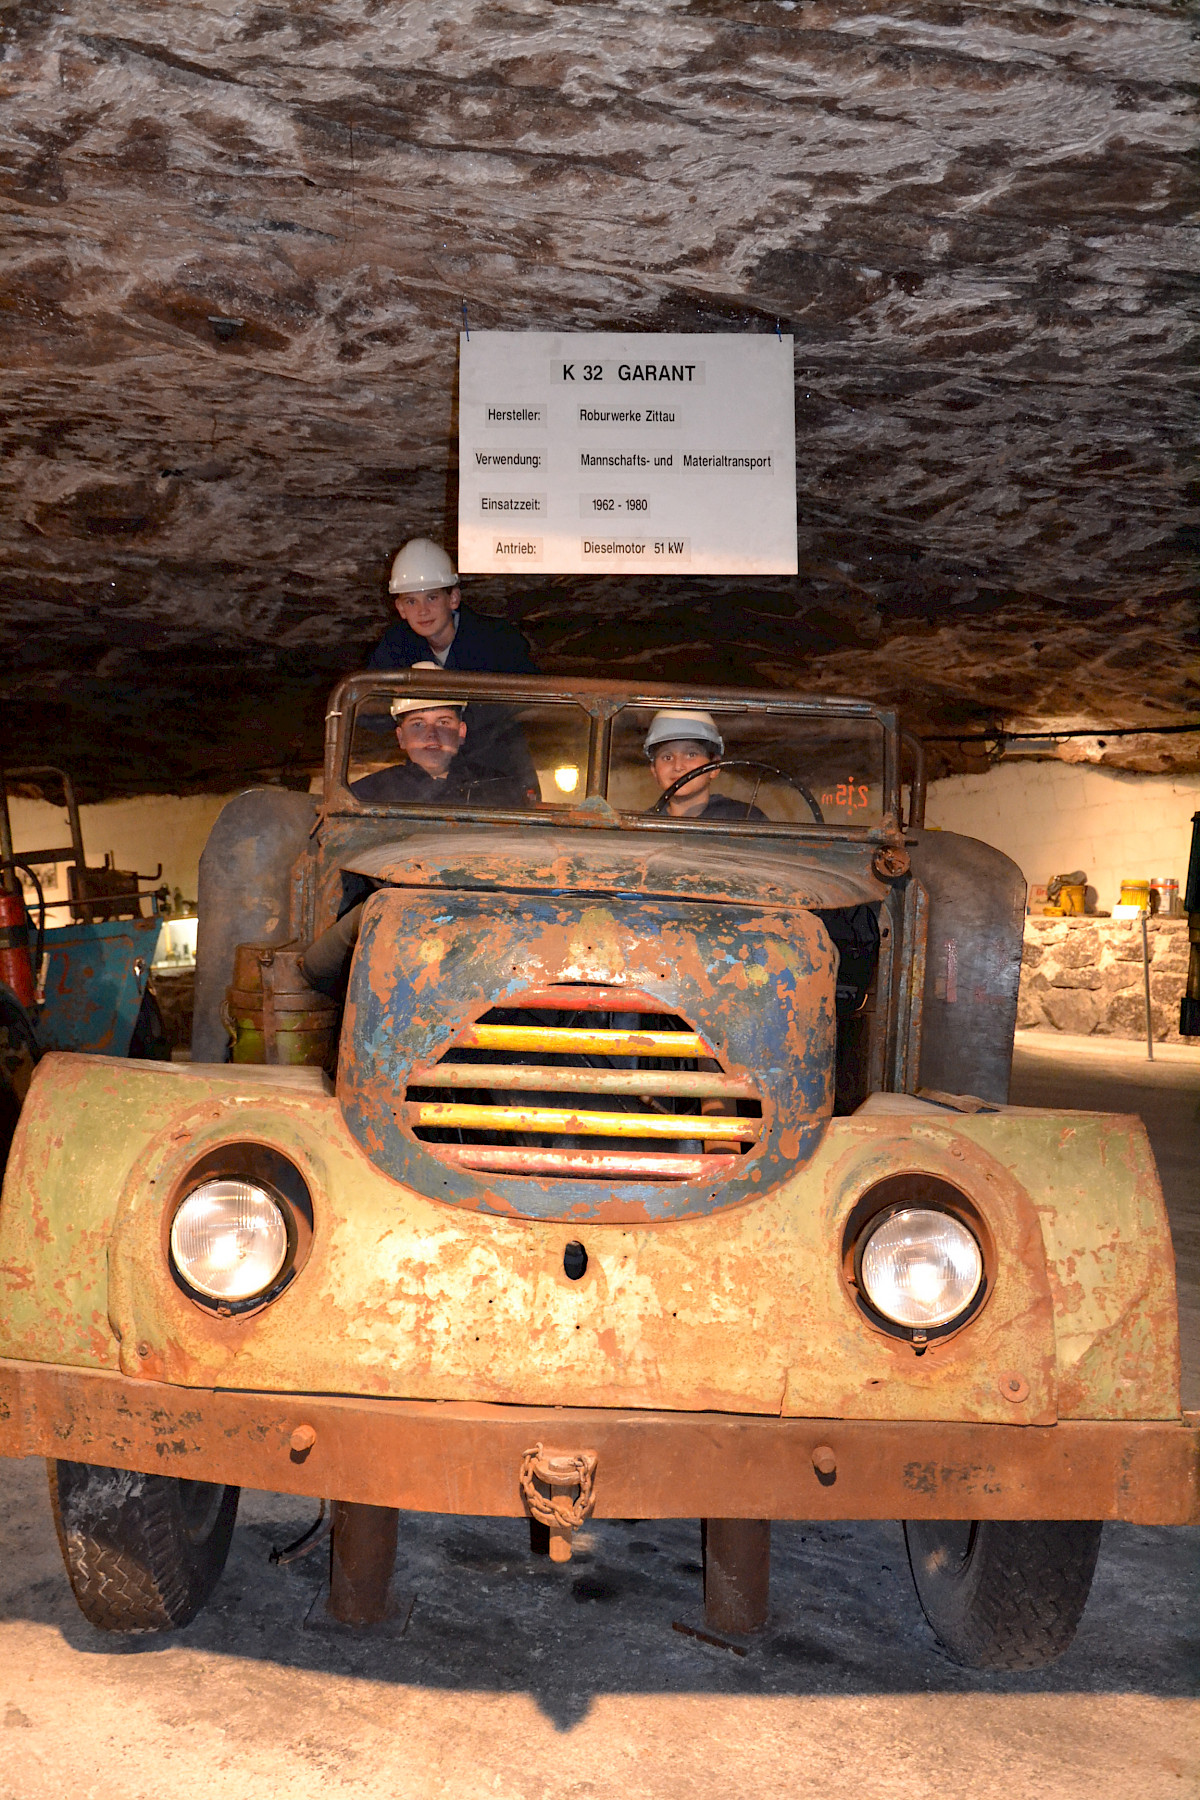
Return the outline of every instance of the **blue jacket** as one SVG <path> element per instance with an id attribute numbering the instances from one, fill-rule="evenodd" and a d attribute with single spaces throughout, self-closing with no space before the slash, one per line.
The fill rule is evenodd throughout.
<path id="1" fill-rule="evenodd" d="M 518 629 L 507 622 L 478 614 L 465 605 L 460 605 L 458 627 L 445 664 L 446 668 L 468 671 L 518 674 L 538 672 L 526 641 Z M 434 659 L 428 643 L 398 618 L 388 629 L 372 653 L 366 666 L 371 670 L 408 668 L 418 661 Z"/>

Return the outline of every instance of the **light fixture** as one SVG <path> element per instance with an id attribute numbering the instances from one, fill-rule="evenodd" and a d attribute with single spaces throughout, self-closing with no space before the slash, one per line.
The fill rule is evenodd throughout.
<path id="1" fill-rule="evenodd" d="M 951 1215 L 928 1207 L 897 1208 L 868 1231 L 859 1254 L 858 1285 L 868 1301 L 886 1320 L 910 1329 L 924 1331 L 948 1325 L 966 1311 L 979 1291 L 984 1271 L 979 1243 L 965 1225 Z"/>
<path id="2" fill-rule="evenodd" d="M 564 764 L 554 768 L 554 781 L 559 790 L 565 794 L 573 794 L 579 785 L 580 771 L 576 765 Z"/>
<path id="3" fill-rule="evenodd" d="M 1064 740 L 1057 736 L 1048 734 L 1039 736 L 1009 737 L 1001 736 L 998 741 L 998 754 L 1005 760 L 1059 758 Z"/>
<path id="4" fill-rule="evenodd" d="M 231 1178 L 206 1180 L 189 1194 L 177 1210 L 170 1230 L 170 1249 L 175 1268 L 189 1286 L 212 1300 L 241 1303 L 267 1291 L 280 1275 L 288 1256 L 288 1231 L 284 1211 L 275 1196 L 253 1181 Z"/>

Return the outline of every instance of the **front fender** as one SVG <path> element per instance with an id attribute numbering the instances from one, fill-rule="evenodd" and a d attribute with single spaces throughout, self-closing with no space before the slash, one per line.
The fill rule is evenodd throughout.
<path id="1" fill-rule="evenodd" d="M 832 1121 L 811 1160 L 770 1193 L 720 1214 L 652 1223 L 588 1223 L 495 1216 L 429 1199 L 383 1173 L 354 1140 L 318 1071 L 135 1064 L 52 1055 L 42 1061 L 23 1112 L 0 1208 L 0 1357 L 97 1369 L 189 1387 L 523 1404 L 704 1410 L 831 1418 L 1046 1423 L 1055 1419 L 1177 1419 L 1178 1347 L 1170 1241 L 1152 1161 L 1139 1122 L 1105 1115 L 1037 1113 L 1016 1108 L 962 1118 L 913 1101 Z M 921 1355 L 865 1322 L 842 1276 L 842 1238 L 853 1207 L 874 1181 L 907 1170 L 955 1183 L 984 1215 L 997 1252 L 990 1299 L 963 1330 Z M 315 1238 L 305 1266 L 277 1302 L 246 1318 L 222 1319 L 193 1303 L 171 1277 L 165 1248 L 172 1199 L 206 1150 L 247 1139 L 271 1144 L 299 1164 L 314 1196 Z M 563 1246 L 578 1235 L 590 1256 L 583 1281 L 565 1278 Z M 1025 1391 L 1015 1401 L 1001 1383 L 1014 1373 Z"/>

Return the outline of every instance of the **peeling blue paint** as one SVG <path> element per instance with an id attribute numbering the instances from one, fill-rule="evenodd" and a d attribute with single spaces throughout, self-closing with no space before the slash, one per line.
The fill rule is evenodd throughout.
<path id="1" fill-rule="evenodd" d="M 767 917 L 737 906 L 546 896 L 536 899 L 463 893 L 451 913 L 429 893 L 391 889 L 374 894 L 364 910 L 348 998 L 338 1092 L 348 1127 L 378 1168 L 430 1197 L 486 1212 L 546 1219 L 628 1216 L 663 1220 L 719 1211 L 768 1192 L 815 1152 L 833 1108 L 835 954 L 821 923 L 806 912 Z M 513 1004 L 524 991 L 560 980 L 563 933 L 579 929 L 585 914 L 598 918 L 606 944 L 616 948 L 624 986 L 652 995 L 657 1009 L 682 1016 L 705 1036 L 728 1071 L 752 1076 L 763 1098 L 764 1132 L 760 1143 L 724 1181 L 634 1182 L 485 1175 L 449 1165 L 396 1121 L 413 1068 L 435 1062 L 464 1026 L 498 1003 Z M 773 972 L 756 986 L 730 982 L 732 972 L 749 966 Z"/>
<path id="2" fill-rule="evenodd" d="M 45 983 L 45 1004 L 37 1014 L 37 1036 L 42 1049 L 126 1057 L 149 976 L 149 968 L 162 924 L 156 917 L 77 924 L 45 931 L 45 951 L 48 965 Z"/>

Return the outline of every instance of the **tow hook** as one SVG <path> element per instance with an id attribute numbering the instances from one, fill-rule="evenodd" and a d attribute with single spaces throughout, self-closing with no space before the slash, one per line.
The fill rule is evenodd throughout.
<path id="1" fill-rule="evenodd" d="M 594 1482 L 598 1458 L 595 1452 L 547 1451 L 540 1442 L 524 1453 L 519 1474 L 520 1489 L 529 1515 L 549 1529 L 549 1555 L 553 1562 L 568 1562 L 572 1553 L 572 1535 L 590 1514 L 594 1503 Z"/>

